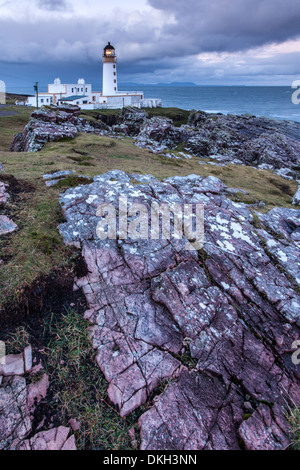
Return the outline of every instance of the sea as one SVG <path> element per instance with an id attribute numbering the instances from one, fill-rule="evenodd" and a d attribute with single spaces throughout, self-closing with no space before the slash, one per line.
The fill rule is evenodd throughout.
<path id="1" fill-rule="evenodd" d="M 263 116 L 283 120 L 290 120 L 300 122 L 300 104 L 293 104 L 292 100 L 292 96 L 295 91 L 292 87 L 278 86 L 171 86 L 137 85 L 126 85 L 126 87 L 119 85 L 120 90 L 124 89 L 130 91 L 144 91 L 145 98 L 161 98 L 163 107 L 175 107 L 187 110 L 201 110 L 212 113 L 233 114 L 252 114 L 258 116 Z M 8 92 L 33 94 L 32 88 L 27 88 L 21 89 L 7 89 Z M 99 85 L 93 83 L 93 89 L 99 90 Z M 40 91 L 46 91 L 46 87 L 41 87 Z"/>

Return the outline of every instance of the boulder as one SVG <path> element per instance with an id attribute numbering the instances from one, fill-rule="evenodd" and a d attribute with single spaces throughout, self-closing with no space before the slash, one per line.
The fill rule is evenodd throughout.
<path id="1" fill-rule="evenodd" d="M 13 152 L 21 152 L 38 151 L 48 142 L 57 141 L 65 138 L 72 139 L 76 137 L 79 132 L 94 133 L 105 133 L 105 125 L 100 123 L 93 123 L 83 118 L 79 118 L 81 111 L 78 106 L 66 105 L 62 106 L 45 106 L 40 109 L 33 112 L 30 121 L 25 127 L 24 132 L 20 134 L 16 134 L 8 149 Z"/>

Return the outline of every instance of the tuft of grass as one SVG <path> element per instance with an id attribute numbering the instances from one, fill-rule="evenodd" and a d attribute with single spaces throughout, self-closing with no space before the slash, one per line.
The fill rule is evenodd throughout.
<path id="1" fill-rule="evenodd" d="M 47 344 L 46 353 L 47 357 L 46 368 L 50 378 L 50 388 L 55 391 L 52 402 L 54 407 L 59 413 L 62 424 L 68 425 L 68 421 L 72 418 L 76 419 L 81 425 L 79 430 L 75 434 L 78 450 L 126 450 L 132 448 L 130 438 L 128 434 L 129 429 L 135 425 L 137 415 L 133 414 L 126 418 L 121 418 L 116 410 L 110 403 L 107 394 L 108 384 L 96 363 L 95 356 L 87 331 L 89 324 L 75 309 L 67 308 L 59 318 L 51 314 L 45 325 L 44 337 Z"/>
<path id="2" fill-rule="evenodd" d="M 24 326 L 21 326 L 16 329 L 14 333 L 11 333 L 6 341 L 6 353 L 9 354 L 17 354 L 23 352 L 23 351 L 30 343 L 30 336 L 28 332 Z"/>
<path id="3" fill-rule="evenodd" d="M 299 406 L 294 408 L 289 408 L 289 413 L 287 417 L 289 422 L 290 428 L 291 438 L 292 448 L 296 450 L 300 450 L 300 410 Z"/>
<path id="4" fill-rule="evenodd" d="M 174 124 L 174 126 L 179 127 L 184 124 L 187 124 L 189 116 L 191 112 L 189 111 L 180 109 L 175 107 L 170 107 L 172 108 L 152 108 L 150 109 L 146 108 L 144 109 L 147 113 L 150 119 L 151 118 L 155 116 L 160 116 L 168 118 L 172 120 Z"/>

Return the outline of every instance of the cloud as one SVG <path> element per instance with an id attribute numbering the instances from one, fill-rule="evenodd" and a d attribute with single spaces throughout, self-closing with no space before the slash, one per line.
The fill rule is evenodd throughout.
<path id="1" fill-rule="evenodd" d="M 172 39 L 176 40 L 171 54 L 186 53 L 197 53 L 205 51 L 235 51 L 246 50 L 250 48 L 273 42 L 279 42 L 299 36 L 300 12 L 300 2 L 296 0 L 285 0 L 284 7 L 281 0 L 165 0 L 147 0 L 151 6 L 168 14 L 174 18 L 174 22 L 165 26 L 161 32 L 162 43 Z"/>
<path id="2" fill-rule="evenodd" d="M 281 0 L 149 0 L 147 6 L 144 0 L 126 2 L 119 0 L 110 0 L 109 4 L 101 0 L 72 0 L 71 4 L 66 0 L 15 0 L 2 8 L 0 22 L 1 75 L 13 63 L 15 71 L 18 64 L 28 68 L 28 76 L 34 68 L 36 77 L 38 68 L 51 71 L 51 76 L 65 73 L 67 66 L 76 76 L 89 74 L 100 77 L 103 46 L 109 41 L 117 48 L 119 74 L 124 81 L 149 82 L 193 81 L 200 84 L 256 81 L 274 81 L 287 80 L 298 71 L 300 43 L 295 40 L 299 35 L 300 13 L 300 0 L 285 0 L 284 9 Z"/>
<path id="3" fill-rule="evenodd" d="M 54 11 L 64 11 L 71 8 L 70 4 L 65 0 L 37 0 L 37 4 L 39 8 L 43 10 Z"/>

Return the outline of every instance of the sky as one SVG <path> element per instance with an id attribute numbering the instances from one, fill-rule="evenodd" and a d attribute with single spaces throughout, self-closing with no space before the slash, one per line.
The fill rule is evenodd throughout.
<path id="1" fill-rule="evenodd" d="M 42 87 L 59 77 L 63 83 L 77 82 L 78 78 L 84 78 L 100 91 L 102 80 L 102 59 L 103 49 L 109 40 L 114 45 L 118 59 L 118 84 L 126 83 L 149 84 L 179 82 L 193 82 L 199 85 L 291 85 L 294 80 L 300 79 L 300 0 L 78 0 L 0 0 L 0 80 L 5 80 L 8 90 L 16 91 L 39 81 Z"/>

